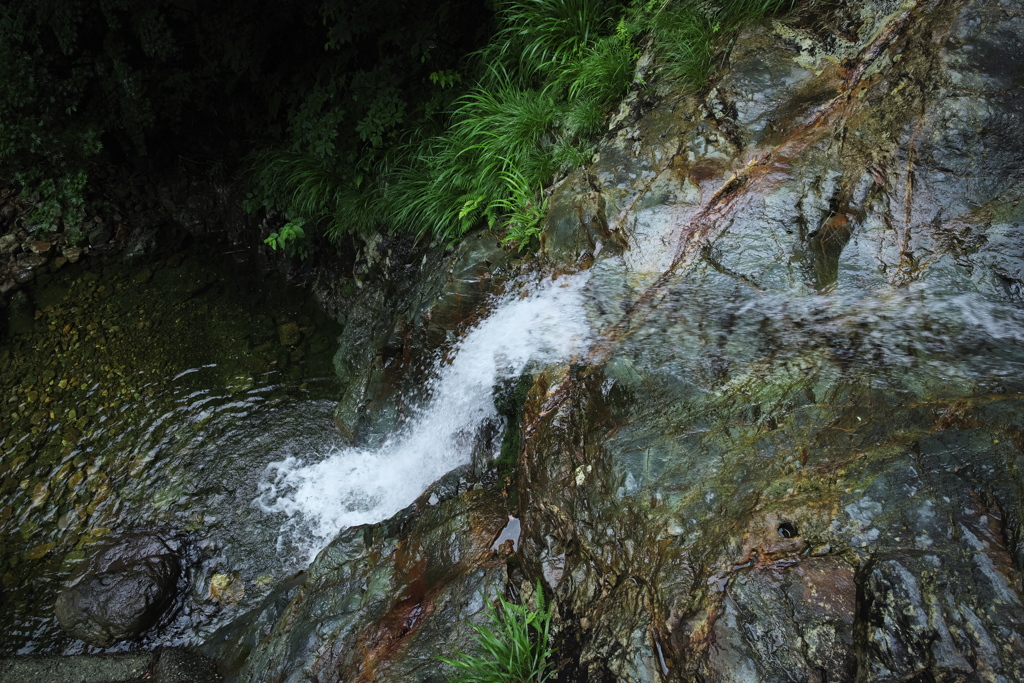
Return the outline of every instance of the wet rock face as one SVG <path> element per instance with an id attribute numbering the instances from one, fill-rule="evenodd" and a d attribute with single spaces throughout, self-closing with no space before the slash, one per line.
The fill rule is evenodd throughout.
<path id="1" fill-rule="evenodd" d="M 1024 681 L 1024 486 L 1020 474 L 1024 461 L 1024 211 L 1024 133 L 1019 56 L 1024 48 L 1024 3 L 989 0 L 879 0 L 829 4 L 820 12 L 753 29 L 739 39 L 717 82 L 695 95 L 663 86 L 656 106 L 620 115 L 592 165 L 573 174 L 554 190 L 542 245 L 554 269 L 589 269 L 588 313 L 600 342 L 574 365 L 538 372 L 523 408 L 517 490 L 521 531 L 516 560 L 527 583 L 541 577 L 557 605 L 555 647 L 562 681 Z M 354 651 L 394 680 L 428 680 L 423 649 L 444 642 L 438 631 L 480 612 L 466 597 L 474 587 L 505 579 L 486 554 L 450 540 L 470 527 L 466 497 L 440 518 L 425 515 L 396 534 L 382 525 L 341 538 L 316 561 L 317 578 L 261 617 L 262 630 L 243 671 L 273 671 L 261 680 L 324 680 L 324 672 L 361 677 Z M 429 554 L 431 618 L 406 622 L 413 582 L 404 548 Z M 428 622 L 434 635 L 407 649 Z M 396 648 L 371 648 L 387 636 Z"/>
<path id="2" fill-rule="evenodd" d="M 273 595 L 258 609 L 212 637 L 203 651 L 218 660 L 228 680 L 266 682 L 287 680 L 433 682 L 446 681 L 438 656 L 451 656 L 455 650 L 470 648 L 470 619 L 483 620 L 484 598 L 503 590 L 508 577 L 507 555 L 491 548 L 507 520 L 499 500 L 481 490 L 469 490 L 456 471 L 441 481 L 412 506 L 385 523 L 348 529 L 318 555 L 306 574 Z"/>
<path id="3" fill-rule="evenodd" d="M 711 626 L 713 637 L 718 645 L 703 664 L 703 673 L 708 680 L 732 681 L 741 680 L 750 672 L 760 670 L 763 678 L 769 680 L 787 680 L 787 676 L 796 676 L 798 680 L 846 680 L 855 672 L 854 629 L 857 596 L 853 568 L 837 558 L 819 557 L 795 563 L 788 572 L 763 568 L 738 576 L 725 592 L 717 618 Z"/>
<path id="4" fill-rule="evenodd" d="M 592 316 L 609 340 L 579 366 L 540 376 L 527 403 L 521 485 L 522 553 L 554 591 L 562 616 L 563 668 L 571 680 L 794 681 L 1021 680 L 1024 637 L 1020 544 L 1024 497 L 1018 472 L 1024 453 L 1022 267 L 1021 165 L 1024 159 L 1020 100 L 1010 94 L 1021 73 L 1013 54 L 1024 45 L 1021 3 L 927 1 L 836 6 L 819 22 L 793 21 L 753 30 L 739 40 L 721 79 L 696 99 L 668 93 L 654 112 L 626 125 L 599 150 L 600 161 L 554 193 L 547 254 L 566 268 L 592 259 Z M 606 234 L 629 246 L 621 254 L 596 248 Z"/>
<path id="5" fill-rule="evenodd" d="M 377 443 L 400 422 L 400 416 L 409 410 L 408 402 L 422 398 L 421 386 L 431 367 L 431 354 L 439 348 L 450 347 L 455 339 L 455 331 L 467 325 L 480 311 L 480 305 L 506 276 L 511 257 L 494 235 L 479 233 L 465 239 L 453 249 L 434 248 L 401 255 L 410 263 L 400 264 L 377 239 L 366 246 L 367 281 L 345 312 L 345 329 L 339 340 L 334 369 L 342 384 L 342 398 L 335 412 L 335 423 L 341 433 L 356 443 Z"/>
<path id="6" fill-rule="evenodd" d="M 142 535 L 134 535 L 121 538 L 94 553 L 79 574 L 58 597 L 55 606 L 56 616 L 62 628 L 73 636 L 98 647 L 108 647 L 119 641 L 137 638 L 157 623 L 174 599 L 181 568 L 177 552 L 159 537 Z"/>

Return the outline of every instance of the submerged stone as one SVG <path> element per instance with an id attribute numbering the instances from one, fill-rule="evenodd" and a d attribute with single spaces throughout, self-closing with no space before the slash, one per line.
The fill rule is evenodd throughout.
<path id="1" fill-rule="evenodd" d="M 244 597 L 245 591 L 244 583 L 238 574 L 216 574 L 211 577 L 208 597 L 213 601 L 224 604 L 235 604 Z"/>
<path id="2" fill-rule="evenodd" d="M 58 597 L 55 606 L 56 616 L 62 628 L 75 637 L 97 647 L 108 647 L 119 641 L 140 637 L 156 624 L 174 599 L 181 568 L 178 553 L 162 539 L 154 536 L 132 535 L 105 542 L 103 546 L 93 551 L 76 576 Z"/>

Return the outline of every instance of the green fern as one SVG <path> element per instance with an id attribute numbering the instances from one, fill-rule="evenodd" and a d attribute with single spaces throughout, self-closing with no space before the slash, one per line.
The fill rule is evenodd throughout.
<path id="1" fill-rule="evenodd" d="M 509 169 L 502 172 L 502 178 L 509 190 L 509 194 L 497 202 L 497 206 L 508 216 L 506 223 L 507 234 L 505 238 L 506 242 L 515 244 L 521 251 L 535 235 L 539 235 L 542 227 L 541 223 L 546 213 L 546 199 L 543 195 L 543 185 L 532 186 L 529 180 L 513 165 Z"/>

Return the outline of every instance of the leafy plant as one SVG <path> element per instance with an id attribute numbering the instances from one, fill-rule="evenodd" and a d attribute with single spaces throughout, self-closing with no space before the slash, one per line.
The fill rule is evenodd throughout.
<path id="1" fill-rule="evenodd" d="M 698 88 L 708 80 L 717 44 L 739 26 L 791 7 L 795 0 L 635 0 L 628 6 L 617 0 L 505 0 L 496 11 L 497 27 L 490 41 L 466 62 L 423 67 L 417 85 L 395 74 L 395 58 L 387 57 L 377 66 L 317 81 L 298 114 L 292 117 L 292 148 L 256 156 L 256 192 L 268 203 L 323 229 L 330 237 L 380 227 L 448 241 L 456 240 L 474 226 L 485 225 L 504 234 L 505 241 L 523 249 L 540 230 L 546 206 L 544 189 L 560 174 L 591 159 L 593 138 L 605 125 L 609 111 L 624 96 L 632 82 L 642 43 L 650 38 L 662 74 Z M 331 49 L 357 42 L 356 24 L 331 27 Z M 355 22 L 354 10 L 337 0 L 331 0 L 326 19 Z M 430 60 L 430 48 L 417 49 L 421 63 Z M 348 130 L 349 142 L 343 145 L 342 130 Z"/>
<path id="2" fill-rule="evenodd" d="M 451 88 L 462 81 L 461 75 L 455 70 L 448 69 L 430 73 L 429 78 L 432 84 L 438 85 L 442 88 Z"/>
<path id="3" fill-rule="evenodd" d="M 80 0 L 4 0 L 0 5 L 0 178 L 13 182 L 37 209 L 24 224 L 30 230 L 45 231 L 76 226 L 82 219 L 89 175 L 98 164 L 152 154 L 188 158 L 212 156 L 221 161 L 235 145 L 270 134 L 282 104 L 289 100 L 288 87 L 309 81 L 307 65 L 324 50 L 315 30 L 321 23 L 289 2 L 274 0 L 225 0 L 195 12 L 175 0 L 151 0 L 141 3 L 111 0 L 91 4 Z"/>
<path id="4" fill-rule="evenodd" d="M 308 255 L 308 245 L 306 241 L 306 235 L 301 223 L 288 222 L 277 232 L 272 233 L 263 241 L 275 251 L 280 249 L 292 256 L 296 256 L 304 260 Z"/>
<path id="5" fill-rule="evenodd" d="M 548 645 L 551 616 L 550 605 L 545 605 L 542 588 L 538 581 L 535 592 L 537 609 L 532 611 L 528 606 L 514 604 L 499 596 L 497 606 L 492 602 L 488 604 L 487 613 L 489 623 L 484 626 L 474 625 L 476 646 L 480 654 L 456 653 L 456 659 L 438 658 L 455 669 L 457 675 L 450 680 L 460 683 L 544 683 L 554 675 L 550 660 L 553 651 Z"/>
<path id="6" fill-rule="evenodd" d="M 254 155 L 254 193 L 262 203 L 318 226 L 333 237 L 381 225 L 451 242 L 479 223 L 505 231 L 507 240 L 523 247 L 539 229 L 545 205 L 542 190 L 559 170 L 566 170 L 591 156 L 586 139 L 600 127 L 607 106 L 624 92 L 632 76 L 632 45 L 626 46 L 615 38 L 615 19 L 622 6 L 613 0 L 508 0 L 498 12 L 499 28 L 492 41 L 471 60 L 477 66 L 423 70 L 421 81 L 432 86 L 420 108 L 407 87 L 383 66 L 355 73 L 344 82 L 337 74 L 317 83 L 296 115 L 291 117 L 293 147 Z M 331 29 L 333 50 L 358 38 L 349 29 Z M 342 21 L 351 11 L 331 2 L 328 16 Z M 435 121 L 429 118 L 445 100 L 445 121 Z M 347 145 L 337 131 L 350 130 Z M 572 109 L 569 98 L 585 103 Z M 601 37 L 610 37 L 594 54 Z M 359 139 L 353 150 L 352 133 Z"/>

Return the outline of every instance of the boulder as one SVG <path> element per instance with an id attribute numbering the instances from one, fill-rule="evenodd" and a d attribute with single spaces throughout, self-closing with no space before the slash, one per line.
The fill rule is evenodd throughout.
<path id="1" fill-rule="evenodd" d="M 16 235 L 12 234 L 6 234 L 4 235 L 0 235 L 0 253 L 6 254 L 13 253 L 21 245 Z"/>
<path id="2" fill-rule="evenodd" d="M 75 637 L 95 646 L 108 647 L 120 641 L 139 637 L 155 625 L 173 602 L 181 569 L 177 549 L 157 536 L 133 534 L 118 538 L 100 548 L 89 557 L 75 577 L 61 593 L 55 603 L 56 616 L 62 628 Z"/>
<path id="3" fill-rule="evenodd" d="M 88 232 L 89 245 L 94 248 L 102 247 L 110 242 L 113 236 L 112 230 L 110 226 L 104 223 L 100 222 Z"/>
<path id="4" fill-rule="evenodd" d="M 297 322 L 290 321 L 280 324 L 277 330 L 280 343 L 284 346 L 294 346 L 300 343 L 302 337 L 300 328 Z"/>

